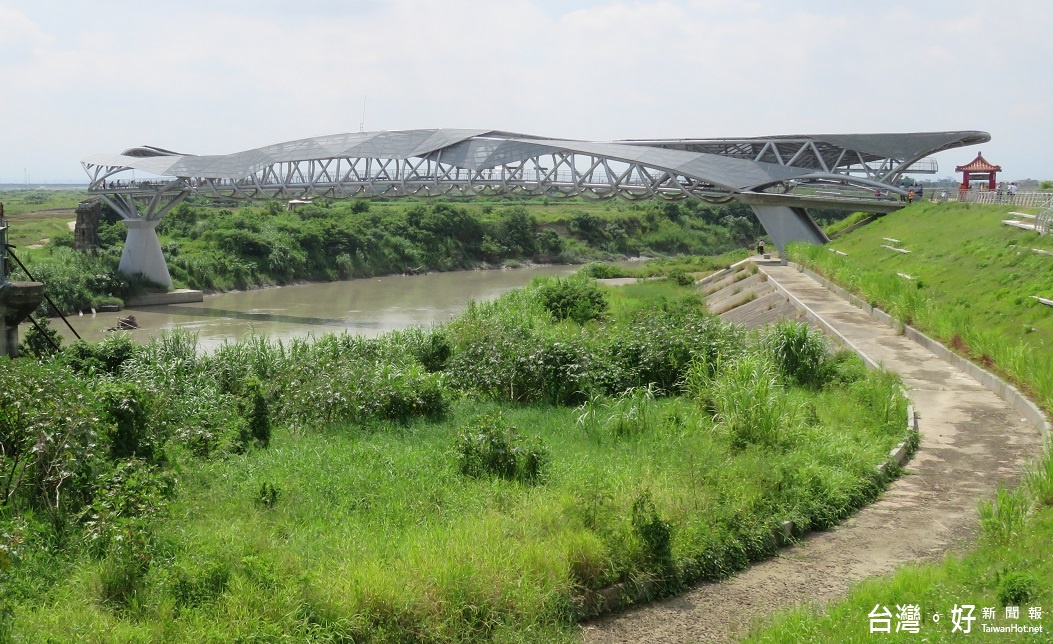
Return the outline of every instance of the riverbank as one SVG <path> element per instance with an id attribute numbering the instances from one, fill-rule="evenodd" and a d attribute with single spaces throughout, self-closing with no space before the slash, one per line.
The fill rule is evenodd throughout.
<path id="1" fill-rule="evenodd" d="M 276 285 L 467 269 L 484 266 L 542 263 L 572 264 L 636 256 L 709 255 L 747 246 L 760 231 L 737 204 L 714 209 L 694 202 L 679 204 L 602 204 L 572 200 L 551 206 L 531 203 L 450 203 L 441 201 L 394 203 L 351 202 L 314 204 L 289 212 L 274 203 L 235 211 L 185 203 L 163 218 L 157 232 L 175 286 L 211 292 L 242 290 L 261 285 Z M 57 309 L 65 313 L 84 311 L 156 288 L 116 272 L 126 231 L 115 214 L 105 210 L 97 228 L 98 253 L 73 252 L 71 233 L 53 235 L 43 249 L 21 253 L 32 274 L 46 284 Z"/>
<path id="2" fill-rule="evenodd" d="M 1053 239 L 1002 225 L 1010 207 L 951 204 L 917 204 L 853 232 L 831 245 L 845 255 L 791 246 L 791 257 L 946 345 L 949 349 L 1004 377 L 1043 408 L 1048 418 L 1053 409 L 1053 391 L 1050 387 L 1053 317 L 1048 309 L 1029 297 L 1053 285 L 1053 263 L 1032 248 L 1053 251 Z M 1050 628 L 1048 608 L 1053 599 L 1053 456 L 1047 443 L 1044 453 L 1026 468 L 1005 466 L 995 458 L 1003 476 L 1019 478 L 990 492 L 960 522 L 979 536 L 969 547 L 931 564 L 902 567 L 891 576 L 855 584 L 847 598 L 822 606 L 811 603 L 756 626 L 749 642 L 860 642 L 873 640 L 873 611 L 889 610 L 890 639 L 907 642 L 918 637 L 937 642 L 986 637 L 1016 627 L 1025 640 L 1029 631 L 1035 641 L 1047 641 Z M 916 606 L 918 634 L 896 629 L 905 619 L 902 607 Z M 983 423 L 998 432 L 1014 424 L 979 416 Z M 913 251 L 908 254 L 887 252 L 888 238 L 897 240 L 896 246 Z M 953 436 L 954 443 L 971 450 L 968 435 Z M 960 633 L 954 633 L 954 608 L 958 606 Z M 988 478 L 970 473 L 965 478 L 975 484 Z"/>

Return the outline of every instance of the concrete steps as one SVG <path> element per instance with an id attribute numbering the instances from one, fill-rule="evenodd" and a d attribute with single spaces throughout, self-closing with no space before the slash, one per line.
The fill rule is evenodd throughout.
<path id="1" fill-rule="evenodd" d="M 707 307 L 710 312 L 720 316 L 723 320 L 753 328 L 769 325 L 784 319 L 795 319 L 801 316 L 799 312 L 786 297 L 767 281 L 767 276 L 757 270 L 752 262 L 747 261 L 702 279 L 698 284 L 705 295 Z"/>

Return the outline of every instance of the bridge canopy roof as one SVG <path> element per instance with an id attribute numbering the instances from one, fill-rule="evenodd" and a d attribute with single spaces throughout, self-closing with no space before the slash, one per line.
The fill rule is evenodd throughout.
<path id="1" fill-rule="evenodd" d="M 619 161 L 634 162 L 697 178 L 735 191 L 809 175 L 817 168 L 758 159 L 757 150 L 784 142 L 808 143 L 826 163 L 853 163 L 886 158 L 910 162 L 943 150 L 988 141 L 991 137 L 983 131 L 865 134 L 790 135 L 725 139 L 672 139 L 596 142 L 548 138 L 486 129 L 420 129 L 416 130 L 347 133 L 306 138 L 223 155 L 183 154 L 152 146 L 133 147 L 118 154 L 92 154 L 81 161 L 86 166 L 102 166 L 119 170 L 132 169 L 163 177 L 240 180 L 276 163 L 345 158 L 403 159 L 426 158 L 474 171 L 512 164 L 541 155 L 560 153 L 588 154 Z M 720 151 L 736 147 L 753 153 L 730 154 Z"/>

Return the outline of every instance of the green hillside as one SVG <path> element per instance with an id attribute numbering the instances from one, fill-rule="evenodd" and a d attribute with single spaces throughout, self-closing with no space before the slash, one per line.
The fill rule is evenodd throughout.
<path id="1" fill-rule="evenodd" d="M 1002 224 L 1013 207 L 947 203 L 921 203 L 882 218 L 824 247 L 806 246 L 791 247 L 790 258 L 807 265 L 982 364 L 992 368 L 1027 389 L 1047 411 L 1053 409 L 1053 307 L 1045 306 L 1031 296 L 1053 299 L 1053 255 L 1037 253 L 1033 248 L 1053 252 L 1053 238 Z M 911 253 L 899 253 L 884 246 L 905 249 Z"/>
<path id="2" fill-rule="evenodd" d="M 916 204 L 850 233 L 830 246 L 793 246 L 789 258 L 803 263 L 1020 385 L 1049 414 L 1053 407 L 1053 309 L 1038 302 L 1032 295 L 1053 299 L 1053 256 L 1033 252 L 1035 248 L 1053 252 L 1053 238 L 1001 224 L 1011 207 L 953 204 Z M 804 607 L 775 616 L 770 625 L 756 628 L 747 642 L 811 642 L 930 641 L 1049 641 L 1049 607 L 1053 600 L 1053 455 L 1048 447 L 1040 461 L 1030 468 L 1018 489 L 1004 491 L 978 507 L 980 537 L 970 552 L 949 554 L 941 563 L 906 566 L 890 577 L 859 582 L 846 599 L 824 607 Z M 870 614 L 881 606 L 891 607 L 893 629 L 899 622 L 899 605 L 927 607 L 915 632 L 871 633 Z M 931 606 L 974 606 L 976 622 L 969 635 L 954 632 L 951 614 L 944 614 L 944 624 L 933 621 Z M 982 631 L 980 622 L 1042 630 L 1009 634 Z M 883 246 L 911 250 L 902 254 Z M 1019 616 L 1009 614 L 1016 606 Z"/>

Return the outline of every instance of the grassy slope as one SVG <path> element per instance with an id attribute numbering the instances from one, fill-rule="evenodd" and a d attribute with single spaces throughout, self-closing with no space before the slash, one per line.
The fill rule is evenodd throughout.
<path id="1" fill-rule="evenodd" d="M 829 247 L 848 254 L 840 257 L 824 247 L 799 247 L 791 254 L 874 303 L 1014 381 L 1048 411 L 1053 409 L 1053 307 L 1044 306 L 1030 296 L 1053 297 L 1053 257 L 1032 252 L 1032 247 L 1053 251 L 1053 239 L 1001 224 L 1011 207 L 922 203 L 887 216 L 832 243 Z M 911 250 L 911 254 L 901 254 L 882 247 L 886 244 Z M 908 274 L 913 280 L 904 279 L 896 273 Z M 887 236 L 901 242 L 884 241 Z"/>
<path id="2" fill-rule="evenodd" d="M 0 201 L 4 206 L 4 211 L 10 225 L 8 242 L 20 248 L 34 244 L 40 244 L 61 234 L 68 233 L 67 223 L 75 219 L 75 209 L 78 203 L 89 196 L 86 191 L 66 190 L 10 190 L 0 192 Z"/>
<path id="3" fill-rule="evenodd" d="M 1044 237 L 1002 224 L 1012 207 L 962 205 L 954 203 L 924 203 L 885 217 L 830 245 L 848 254 L 848 262 L 870 269 L 904 273 L 920 279 L 939 309 L 953 312 L 968 311 L 975 323 L 1008 338 L 1023 339 L 1025 327 L 1034 327 L 1035 331 L 1026 339 L 1049 346 L 1053 341 L 1053 308 L 1041 306 L 1030 295 L 1053 297 L 1053 257 L 1036 254 L 1030 249 L 1037 248 L 1053 251 L 1053 237 Z M 911 254 L 902 254 L 883 248 L 883 243 L 911 250 Z M 899 239 L 901 243 L 887 242 L 884 237 Z"/>
<path id="4" fill-rule="evenodd" d="M 824 249 L 797 249 L 793 258 L 806 262 L 887 309 L 913 314 L 915 324 L 1023 385 L 1051 412 L 1049 383 L 1035 383 L 1031 364 L 1047 370 L 1053 346 L 1053 309 L 1036 303 L 1029 295 L 1053 296 L 1053 257 L 1034 254 L 1030 248 L 1053 249 L 1053 240 L 1001 224 L 1011 207 L 920 203 L 853 232 L 830 246 L 848 254 L 842 258 Z M 868 615 L 878 603 L 896 612 L 895 605 L 920 604 L 925 617 L 919 635 L 904 633 L 884 638 L 893 641 L 955 641 L 949 616 L 955 604 L 975 604 L 977 617 L 970 639 L 1001 641 L 1025 636 L 980 633 L 980 621 L 998 625 L 1040 625 L 1044 620 L 1029 619 L 1028 606 L 1045 607 L 1045 632 L 1025 641 L 1050 641 L 1049 609 L 1053 604 L 1053 463 L 1048 452 L 1020 490 L 1001 496 L 994 507 L 980 508 L 983 536 L 972 552 L 949 556 L 940 564 L 906 567 L 890 578 L 862 582 L 846 600 L 821 610 L 803 608 L 777 617 L 772 627 L 756 631 L 750 642 L 872 642 Z M 1033 596 L 1021 602 L 1021 619 L 1007 620 L 998 593 L 1008 573 L 1023 573 L 1035 583 Z M 899 271 L 921 279 L 924 289 L 894 275 Z M 982 606 L 996 609 L 994 620 L 979 620 Z M 882 243 L 911 249 L 909 256 L 887 250 Z M 921 301 L 908 302 L 909 288 L 925 295 Z M 932 612 L 940 612 L 942 622 L 932 622 Z M 1025 355 L 1028 360 L 1012 360 L 1014 352 Z M 901 240 L 900 244 L 884 241 L 885 236 Z"/>

